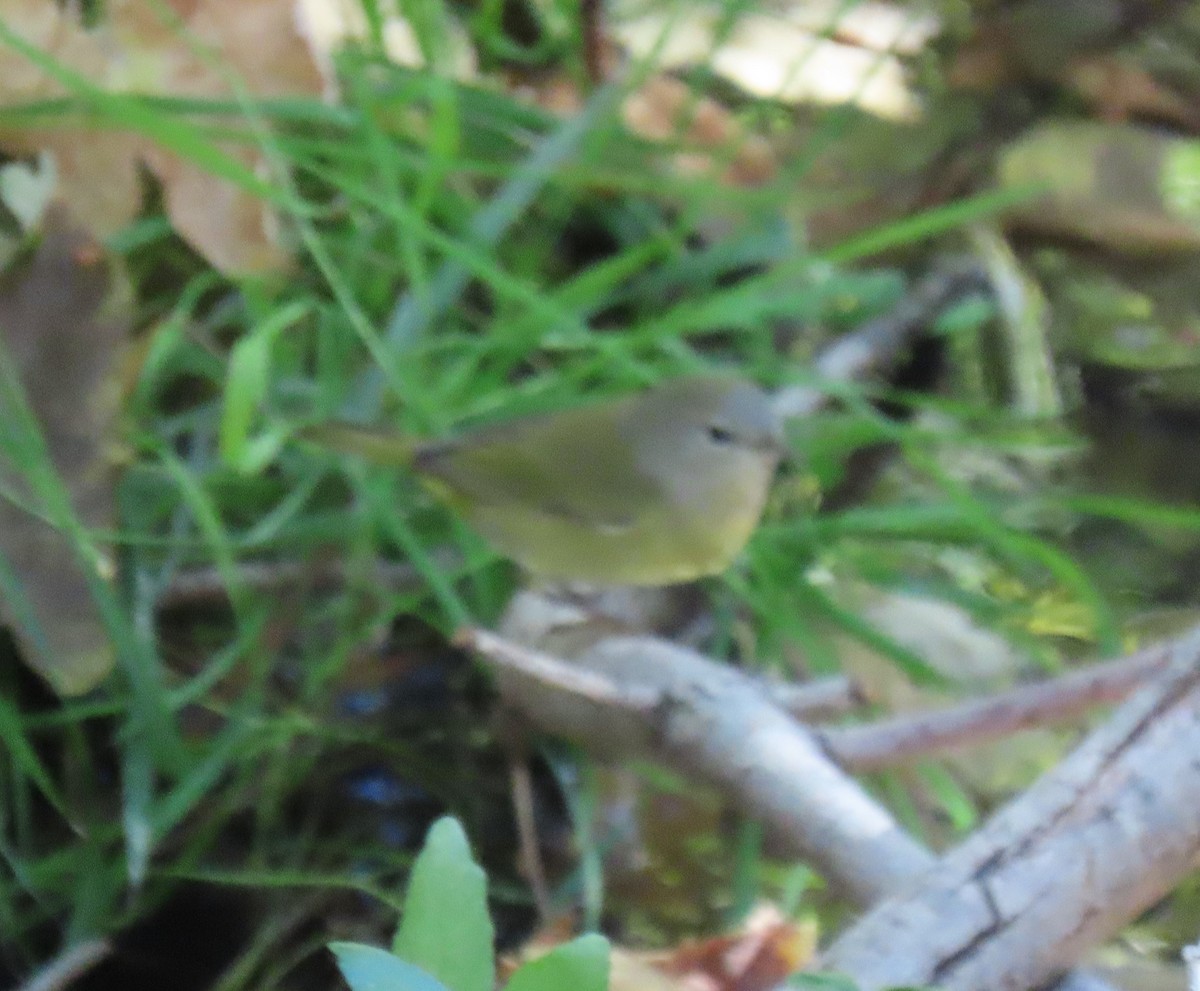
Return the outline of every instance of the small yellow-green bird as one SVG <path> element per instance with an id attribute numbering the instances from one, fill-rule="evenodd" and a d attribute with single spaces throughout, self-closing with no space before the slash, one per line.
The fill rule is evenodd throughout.
<path id="1" fill-rule="evenodd" d="M 471 431 L 453 439 L 422 444 L 370 428 L 335 423 L 307 428 L 301 435 L 334 449 L 355 453 L 378 463 L 410 466 L 437 493 L 501 551 L 538 577 L 606 585 L 668 585 L 722 572 L 740 552 L 758 524 L 783 447 L 783 429 L 767 395 L 754 384 L 732 377 L 703 376 L 671 380 L 640 393 L 551 413 L 518 418 Z"/>

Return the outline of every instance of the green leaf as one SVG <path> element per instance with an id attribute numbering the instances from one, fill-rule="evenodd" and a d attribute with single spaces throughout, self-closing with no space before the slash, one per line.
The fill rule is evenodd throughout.
<path id="1" fill-rule="evenodd" d="M 847 975 L 833 972 L 822 972 L 818 973 L 801 973 L 792 975 L 787 981 L 787 986 L 805 991 L 860 991 L 857 984 Z"/>
<path id="2" fill-rule="evenodd" d="M 921 778 L 933 793 L 942 809 L 950 820 L 955 830 L 964 833 L 975 827 L 979 820 L 979 812 L 970 797 L 944 768 L 935 764 L 923 764 L 919 770 Z"/>
<path id="3" fill-rule="evenodd" d="M 283 332 L 307 315 L 308 306 L 296 301 L 274 313 L 248 336 L 239 341 L 230 352 L 219 432 L 219 449 L 225 462 L 243 472 L 259 471 L 274 456 L 282 442 L 282 435 L 277 429 L 256 437 L 252 435 L 252 427 L 266 401 L 271 386 L 272 352 L 276 341 Z"/>
<path id="4" fill-rule="evenodd" d="M 472 859 L 466 836 L 456 819 L 444 817 L 433 824 L 413 868 L 405 901 L 405 908 L 393 948 L 396 955 L 426 970 L 443 982 L 450 991 L 492 991 L 494 983 L 493 926 L 487 909 L 485 873 Z"/>
<path id="5" fill-rule="evenodd" d="M 603 936 L 588 934 L 559 946 L 547 954 L 522 966 L 512 977 L 506 986 L 504 991 L 562 991 L 567 988 L 577 991 L 607 991 L 609 975 L 609 943 Z"/>
<path id="6" fill-rule="evenodd" d="M 10 757 L 12 771 L 26 776 L 55 810 L 74 828 L 78 828 L 73 818 L 66 800 L 59 790 L 50 774 L 39 758 L 22 725 L 21 714 L 14 705 L 0 696 L 0 740 Z"/>
<path id="7" fill-rule="evenodd" d="M 337 964 L 352 991 L 448 991 L 443 984 L 423 970 L 379 948 L 350 942 L 330 943 L 330 949 L 335 955 Z"/>

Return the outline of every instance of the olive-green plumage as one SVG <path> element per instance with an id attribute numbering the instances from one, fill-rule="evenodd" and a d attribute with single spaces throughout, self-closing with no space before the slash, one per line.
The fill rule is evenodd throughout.
<path id="1" fill-rule="evenodd" d="M 758 523 L 782 447 L 782 429 L 766 395 L 754 385 L 734 378 L 696 377 L 670 381 L 642 393 L 562 411 L 512 420 L 441 442 L 420 444 L 366 429 L 332 424 L 308 430 L 305 435 L 335 449 L 351 451 L 381 463 L 408 464 L 501 551 L 538 576 L 607 584 L 659 585 L 687 581 L 723 570 L 741 550 Z"/>

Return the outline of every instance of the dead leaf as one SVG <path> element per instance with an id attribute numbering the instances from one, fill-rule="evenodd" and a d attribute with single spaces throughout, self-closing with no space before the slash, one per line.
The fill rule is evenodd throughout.
<path id="1" fill-rule="evenodd" d="M 259 98 L 321 94 L 325 82 L 298 25 L 291 4 L 275 0 L 192 0 L 177 3 L 178 24 L 163 21 L 153 6 L 137 0 L 119 0 L 108 5 L 111 30 L 120 47 L 142 65 L 155 67 L 148 81 L 129 80 L 138 87 L 190 98 L 228 99 L 244 95 Z M 147 145 L 141 156 L 162 184 L 167 215 L 183 238 L 219 269 L 228 272 L 265 272 L 287 268 L 291 254 L 280 239 L 273 209 L 257 195 L 159 147 Z M 254 172 L 266 172 L 265 158 L 256 149 L 225 143 L 220 149 Z"/>
<path id="2" fill-rule="evenodd" d="M 11 153 L 51 155 L 58 178 L 54 199 L 63 205 L 78 223 L 97 238 L 107 237 L 129 224 L 138 214 L 142 206 L 143 187 L 138 165 L 137 149 L 142 142 L 125 133 L 115 131 L 67 128 L 28 129 L 18 134 L 0 135 L 0 145 Z"/>
<path id="3" fill-rule="evenodd" d="M 106 20 L 87 29 L 74 14 L 75 5 L 46 4 L 40 0 L 15 0 L 20 9 L 5 13 L 24 39 L 91 83 L 108 90 L 205 99 L 263 98 L 321 94 L 324 80 L 295 20 L 291 3 L 280 0 L 176 0 L 170 5 L 147 4 L 138 0 L 115 0 L 105 5 Z M 285 268 L 292 256 L 280 241 L 273 209 L 256 194 L 210 173 L 137 135 L 97 122 L 78 124 L 66 117 L 55 126 L 18 127 L 10 123 L 0 130 L 0 148 L 17 155 L 53 153 L 59 179 L 58 197 L 91 233 L 103 238 L 129 223 L 141 208 L 140 166 L 147 165 L 162 184 L 167 213 L 182 237 L 220 269 L 229 272 L 260 272 Z M 0 103 L 17 104 L 65 94 L 64 87 L 16 51 L 0 45 Z M 225 145 L 220 147 L 252 171 L 264 171 L 262 154 L 243 145 Z"/>
<path id="4" fill-rule="evenodd" d="M 114 278 L 89 237 L 68 223 L 61 208 L 49 213 L 45 236 L 31 259 L 6 275 L 0 284 L 0 332 L 29 404 L 39 422 L 54 465 L 80 519 L 89 527 L 112 528 L 114 513 L 112 479 L 104 455 L 116 409 L 114 373 L 127 329 L 127 317 L 109 306 Z M 37 627 L 33 629 L 20 620 L 13 602 L 0 601 L 7 621 L 13 626 L 26 661 L 62 694 L 86 692 L 107 674 L 113 663 L 108 639 L 80 564 L 66 538 L 38 515 L 36 505 L 20 505 L 31 498 L 21 467 L 0 457 L 0 476 L 6 492 L 18 497 L 0 502 L 0 549 L 15 574 Z"/>
<path id="5" fill-rule="evenodd" d="M 1074 59 L 1065 72 L 1071 87 L 1090 104 L 1105 122 L 1117 123 L 1140 118 L 1169 124 L 1181 131 L 1193 133 L 1200 129 L 1200 115 L 1192 101 L 1173 91 L 1150 72 L 1132 61 L 1111 55 Z"/>
<path id="6" fill-rule="evenodd" d="M 683 82 L 667 76 L 654 76 L 627 98 L 622 108 L 622 117 L 631 131 L 650 140 L 679 143 L 683 148 L 675 157 L 675 167 L 683 174 L 708 174 L 718 162 L 723 166 L 723 179 L 733 186 L 757 186 L 774 178 L 777 166 L 772 149 L 765 139 L 746 130 L 727 109 L 711 98 L 698 96 Z"/>
<path id="7" fill-rule="evenodd" d="M 816 951 L 817 931 L 815 923 L 787 920 L 774 906 L 762 905 L 752 913 L 740 930 L 729 934 L 686 942 L 664 953 L 643 954 L 618 949 L 613 951 L 610 991 L 637 991 L 648 987 L 686 991 L 766 991 L 812 962 Z"/>
<path id="8" fill-rule="evenodd" d="M 59 182 L 57 196 L 89 231 L 102 238 L 125 225 L 135 216 L 142 198 L 136 171 L 136 140 L 118 132 L 92 130 L 73 120 L 57 126 L 19 126 L 9 123 L 0 126 L 0 147 L 10 154 L 20 156 L 47 153 L 52 155 Z M 71 5 L 48 4 L 37 0 L 12 0 L 5 12 L 9 22 L 23 39 L 72 71 L 97 82 L 105 77 L 109 60 L 101 36 L 84 30 Z M 64 95 L 64 87 L 13 48 L 0 44 L 0 104 L 13 105 Z"/>
<path id="9" fill-rule="evenodd" d="M 666 973 L 660 968 L 641 955 L 614 947 L 610 957 L 610 970 L 609 991 L 689 991 L 688 987 L 680 977 Z"/>
<path id="10" fill-rule="evenodd" d="M 225 272 L 264 273 L 286 269 L 292 258 L 277 234 L 279 226 L 274 213 L 264 201 L 232 183 L 224 180 L 180 157 L 155 148 L 147 148 L 145 161 L 161 184 L 166 211 L 179 235 L 216 268 Z M 228 146 L 223 149 L 253 171 L 260 163 L 257 154 Z"/>
<path id="11" fill-rule="evenodd" d="M 641 952 L 614 946 L 610 959 L 610 991 L 766 991 L 814 961 L 818 936 L 815 923 L 788 920 L 773 905 L 762 905 L 752 912 L 741 929 L 729 934 L 685 942 L 667 951 Z M 539 957 L 571 937 L 569 920 L 561 919 L 531 939 L 517 959 L 501 959 L 500 980 L 506 980 L 523 962 Z"/>

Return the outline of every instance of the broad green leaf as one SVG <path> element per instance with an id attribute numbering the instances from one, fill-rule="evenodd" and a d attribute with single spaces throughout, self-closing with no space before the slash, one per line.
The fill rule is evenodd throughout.
<path id="1" fill-rule="evenodd" d="M 516 972 L 505 987 L 506 991 L 607 991 L 609 978 L 609 943 L 604 937 L 591 934 L 579 937 L 524 965 Z"/>
<path id="2" fill-rule="evenodd" d="M 443 982 L 450 991 L 491 991 L 494 984 L 493 929 L 486 902 L 486 878 L 482 869 L 473 861 L 466 836 L 458 822 L 449 816 L 433 824 L 413 868 L 405 901 L 405 908 L 393 948 L 396 955 L 426 970 Z"/>
<path id="3" fill-rule="evenodd" d="M 339 942 L 330 944 L 330 948 L 345 979 L 353 991 L 447 991 L 444 985 L 423 970 L 379 948 L 355 943 Z"/>

